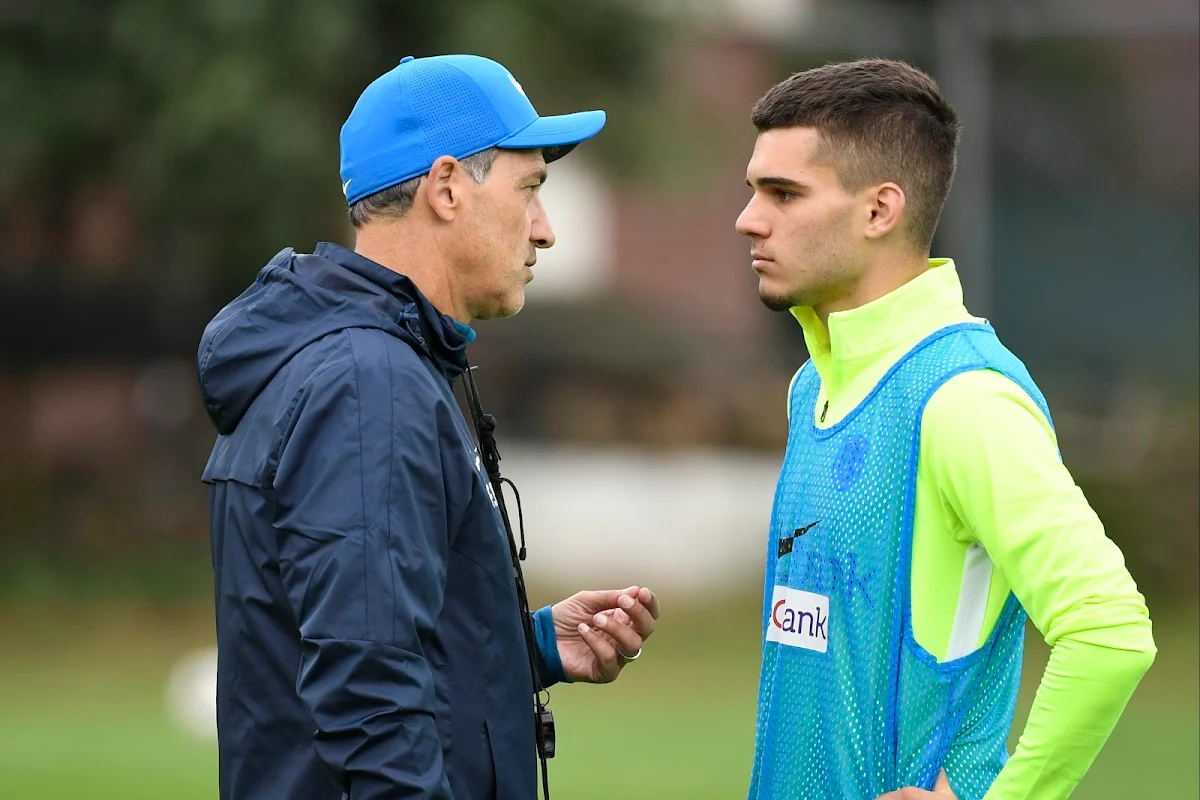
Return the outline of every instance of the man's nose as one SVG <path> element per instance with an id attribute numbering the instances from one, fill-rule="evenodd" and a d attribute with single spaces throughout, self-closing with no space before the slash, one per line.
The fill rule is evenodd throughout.
<path id="1" fill-rule="evenodd" d="M 756 213 L 756 200 L 752 197 L 735 221 L 735 229 L 741 235 L 764 239 L 768 234 L 765 224 L 760 215 Z"/>
<path id="2" fill-rule="evenodd" d="M 531 227 L 530 240 L 536 248 L 544 249 L 552 247 L 556 241 L 554 233 L 540 197 L 535 197 L 531 207 Z"/>

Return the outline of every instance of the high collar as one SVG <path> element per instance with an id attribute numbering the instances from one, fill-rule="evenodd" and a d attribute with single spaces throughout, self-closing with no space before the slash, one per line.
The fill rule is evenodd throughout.
<path id="1" fill-rule="evenodd" d="M 802 326 L 810 356 L 828 392 L 833 393 L 878 359 L 896 351 L 904 352 L 936 330 L 964 319 L 967 313 L 963 303 L 963 292 L 954 262 L 949 259 L 930 259 L 928 270 L 884 296 L 857 308 L 829 314 L 827 329 L 812 308 L 807 306 L 792 308 L 792 313 Z"/>

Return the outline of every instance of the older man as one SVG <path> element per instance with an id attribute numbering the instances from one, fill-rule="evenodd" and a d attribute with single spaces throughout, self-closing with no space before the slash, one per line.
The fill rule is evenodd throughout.
<path id="1" fill-rule="evenodd" d="M 550 756 L 552 727 L 533 691 L 561 680 L 608 682 L 638 654 L 658 615 L 658 599 L 645 587 L 584 593 L 529 614 L 515 542 L 508 527 L 490 426 L 466 373 L 476 432 L 460 414 L 453 385 L 466 372 L 472 320 L 510 316 L 521 309 L 539 249 L 553 246 L 554 234 L 538 196 L 548 164 L 603 128 L 603 111 L 540 118 L 511 73 L 483 57 L 456 55 L 404 60 L 365 89 L 341 131 L 341 182 L 357 237 L 355 251 L 323 242 L 312 255 L 283 249 L 206 329 L 198 356 L 205 405 L 219 435 L 203 478 L 211 487 L 211 528 L 217 602 L 220 793 L 223 800 L 379 800 L 383 798 L 535 798 L 537 754 Z"/>

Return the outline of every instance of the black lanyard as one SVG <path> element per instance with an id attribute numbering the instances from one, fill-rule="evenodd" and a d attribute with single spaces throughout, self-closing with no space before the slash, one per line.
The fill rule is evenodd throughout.
<path id="1" fill-rule="evenodd" d="M 470 412 L 477 436 L 480 453 L 508 538 L 518 601 L 534 689 L 536 746 L 540 764 L 544 800 L 550 800 L 546 759 L 554 757 L 555 741 L 553 714 L 547 707 L 549 692 L 543 687 L 537 667 L 536 644 L 521 563 L 526 557 L 523 522 L 519 494 L 514 483 L 500 474 L 499 466 L 500 456 L 495 440 L 496 421 L 492 415 L 483 412 L 471 368 L 468 364 L 464 377 L 464 388 Z M 503 489 L 505 483 L 512 487 L 517 503 L 520 537 L 519 549 L 508 514 Z"/>

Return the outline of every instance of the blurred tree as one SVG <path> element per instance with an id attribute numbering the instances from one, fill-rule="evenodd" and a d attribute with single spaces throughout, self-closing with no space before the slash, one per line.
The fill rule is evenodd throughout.
<path id="1" fill-rule="evenodd" d="M 435 2 L 389 2 L 385 0 L 65 0 L 52 4 L 5 4 L 0 19 L 0 211 L 9 243 L 44 276 L 76 277 L 80 250 L 96 250 L 97 229 L 122 231 L 104 240 L 107 264 L 124 244 L 128 266 L 141 279 L 155 280 L 168 297 L 227 296 L 280 247 L 342 237 L 344 213 L 337 172 L 339 127 L 362 88 L 404 56 L 466 51 L 498 58 L 513 70 L 543 113 L 601 106 L 626 123 L 613 126 L 588 150 L 605 163 L 635 169 L 655 131 L 644 110 L 654 102 L 655 55 L 664 38 L 664 26 L 632 3 L 609 0 L 570 5 L 548 0 L 439 0 Z M 91 213 L 99 198 L 109 207 L 103 214 Z"/>

